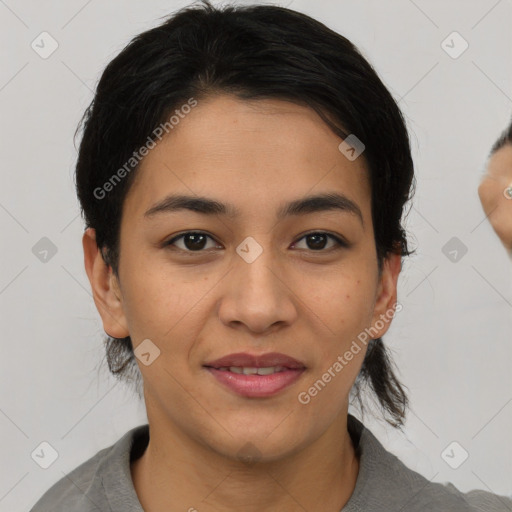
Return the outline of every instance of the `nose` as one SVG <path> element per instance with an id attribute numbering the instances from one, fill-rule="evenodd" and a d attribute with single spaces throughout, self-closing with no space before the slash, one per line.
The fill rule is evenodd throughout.
<path id="1" fill-rule="evenodd" d="M 250 262 L 237 254 L 234 258 L 232 269 L 226 277 L 218 311 L 220 319 L 227 326 L 248 330 L 253 334 L 267 334 L 286 325 L 291 325 L 296 319 L 298 315 L 297 308 L 298 297 L 297 288 L 291 280 L 291 268 L 287 272 L 274 258 L 270 249 L 264 249 L 254 261 Z"/>

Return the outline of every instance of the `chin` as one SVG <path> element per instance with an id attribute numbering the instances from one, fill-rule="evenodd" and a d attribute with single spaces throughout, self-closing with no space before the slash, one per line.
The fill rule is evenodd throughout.
<path id="1" fill-rule="evenodd" d="M 219 454 L 236 462 L 243 462 L 249 466 L 257 464 L 277 462 L 293 454 L 298 449 L 294 442 L 293 438 L 289 437 L 286 445 L 281 442 L 276 443 L 268 440 L 253 440 L 242 437 L 235 442 L 231 442 L 229 446 L 222 447 L 220 451 L 216 450 Z"/>
<path id="2" fill-rule="evenodd" d="M 254 425 L 250 428 L 229 428 L 229 434 L 223 431 L 217 434 L 223 438 L 215 442 L 212 438 L 208 439 L 208 445 L 221 456 L 250 464 L 258 462 L 272 462 L 280 460 L 295 453 L 308 443 L 308 437 L 301 434 L 300 429 L 289 425 L 275 428 L 281 422 L 274 422 L 272 426 L 262 428 L 261 425 Z M 315 441 L 312 436 L 311 442 Z"/>

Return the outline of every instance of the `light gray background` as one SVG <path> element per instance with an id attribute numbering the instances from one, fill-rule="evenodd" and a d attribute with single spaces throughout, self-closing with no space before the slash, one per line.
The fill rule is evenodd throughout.
<path id="1" fill-rule="evenodd" d="M 369 417 L 364 421 L 385 446 L 411 467 L 434 481 L 451 481 L 463 491 L 480 488 L 503 494 L 512 494 L 512 313 L 512 264 L 485 217 L 476 193 L 487 154 L 512 112 L 512 1 L 487 0 L 364 0 L 288 0 L 278 3 L 314 16 L 353 41 L 372 63 L 403 109 L 410 130 L 419 185 L 406 226 L 419 253 L 407 261 L 400 277 L 399 300 L 403 305 L 384 341 L 392 348 L 402 381 L 409 387 L 412 406 L 404 435 Z M 84 267 L 81 240 L 83 228 L 74 191 L 73 174 L 76 155 L 72 135 L 104 67 L 136 34 L 161 22 L 157 19 L 186 4 L 182 1 L 72 0 L 65 2 L 0 0 L 2 66 L 0 76 L 2 186 L 0 190 L 1 259 L 0 302 L 2 339 L 0 417 L 1 432 L 0 511 L 27 511 L 46 489 L 86 459 L 118 440 L 127 430 L 146 421 L 144 406 L 108 374 L 102 347 L 102 325 L 94 305 Z M 469 452 L 469 458 L 455 471 L 439 455 L 454 439 Z M 31 453 L 45 440 L 58 450 L 59 458 L 45 471 L 32 460 Z M 47 60 L 31 49 L 31 43 L 42 31 L 48 31 L 60 46 Z M 441 42 L 455 30 L 469 42 L 469 48 L 455 60 L 441 48 Z M 31 251 L 42 237 L 49 237 L 59 251 L 44 264 Z M 469 248 L 464 257 L 454 264 L 441 249 L 454 236 Z"/>

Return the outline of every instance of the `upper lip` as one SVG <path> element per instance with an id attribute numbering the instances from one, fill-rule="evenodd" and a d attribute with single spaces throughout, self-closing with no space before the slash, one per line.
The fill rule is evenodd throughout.
<path id="1" fill-rule="evenodd" d="M 253 355 L 246 353 L 236 353 L 230 354 L 216 360 L 206 363 L 204 366 L 216 368 L 229 367 L 250 367 L 257 368 L 274 367 L 278 366 L 285 367 L 292 369 L 301 369 L 305 368 L 305 365 L 299 361 L 287 355 L 273 352 L 259 355 Z"/>

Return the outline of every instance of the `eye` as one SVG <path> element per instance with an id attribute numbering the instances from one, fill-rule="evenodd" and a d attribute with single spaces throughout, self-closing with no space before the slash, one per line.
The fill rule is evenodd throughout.
<path id="1" fill-rule="evenodd" d="M 187 232 L 173 238 L 170 240 L 164 243 L 164 246 L 168 246 L 175 245 L 179 249 L 186 252 L 201 252 L 202 249 L 208 248 L 205 243 L 207 239 L 213 240 L 213 238 L 205 233 L 201 232 Z M 184 246 L 179 247 L 176 243 L 178 240 L 184 244 Z M 216 247 L 216 244 L 213 245 Z"/>
<path id="2" fill-rule="evenodd" d="M 300 240 L 307 239 L 306 245 L 307 245 L 306 249 L 309 249 L 317 252 L 325 249 L 327 239 L 334 241 L 335 246 L 327 247 L 330 249 L 337 247 L 344 247 L 346 248 L 350 245 L 344 241 L 340 238 L 334 235 L 324 232 L 314 232 L 304 235 Z"/>
<path id="3" fill-rule="evenodd" d="M 190 231 L 179 235 L 169 240 L 163 244 L 164 247 L 173 246 L 184 252 L 200 252 L 204 249 L 209 249 L 219 247 L 211 236 L 203 232 L 194 232 Z M 298 241 L 307 239 L 305 248 L 316 252 L 320 252 L 326 248 L 327 242 L 329 239 L 335 243 L 326 249 L 330 249 L 342 247 L 348 248 L 349 244 L 337 236 L 324 232 L 312 232 L 303 236 Z M 213 246 L 207 247 L 207 239 L 214 241 Z M 295 242 L 292 246 L 296 246 L 299 242 Z M 179 242 L 183 245 L 179 246 L 176 242 Z"/>

